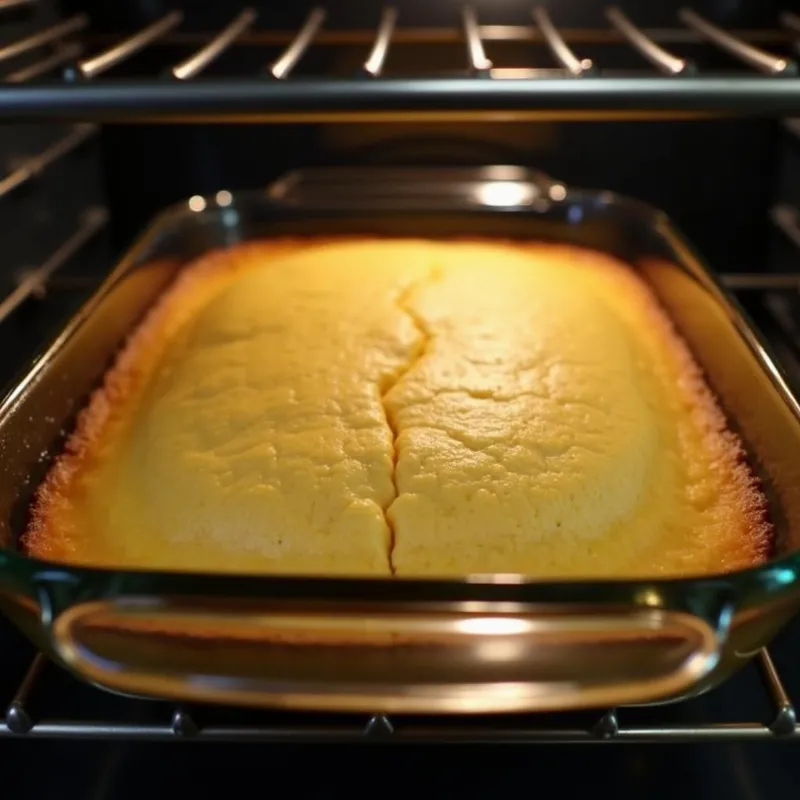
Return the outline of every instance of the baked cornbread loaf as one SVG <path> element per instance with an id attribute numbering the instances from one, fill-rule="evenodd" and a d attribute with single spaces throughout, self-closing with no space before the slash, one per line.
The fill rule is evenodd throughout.
<path id="1" fill-rule="evenodd" d="M 83 412 L 64 455 L 57 460 L 37 496 L 23 546 L 34 556 L 88 565 L 230 572 L 408 576 L 512 572 L 541 577 L 658 576 L 724 572 L 758 563 L 768 556 L 772 541 L 763 498 L 697 367 L 644 283 L 625 265 L 603 254 L 568 246 L 504 242 L 365 239 L 305 240 L 247 244 L 210 254 L 186 269 L 137 330 Z"/>

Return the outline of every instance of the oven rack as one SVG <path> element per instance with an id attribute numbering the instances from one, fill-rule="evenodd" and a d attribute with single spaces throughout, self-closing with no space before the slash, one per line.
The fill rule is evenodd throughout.
<path id="1" fill-rule="evenodd" d="M 796 710 L 786 684 L 769 652 L 764 650 L 741 672 L 753 684 L 744 692 L 734 688 L 741 674 L 708 695 L 722 694 L 724 707 L 741 694 L 761 696 L 758 710 L 741 714 L 745 721 L 719 720 L 713 709 L 675 715 L 675 710 L 702 702 L 704 698 L 647 710 L 644 718 L 633 709 L 567 714 L 456 718 L 320 715 L 262 712 L 232 708 L 182 707 L 162 701 L 122 698 L 78 683 L 40 653 L 32 653 L 17 685 L 3 681 L 0 690 L 0 738 L 41 739 L 95 739 L 125 741 L 313 742 L 328 741 L 535 743 L 539 742 L 588 743 L 800 741 Z M 104 229 L 108 215 L 103 207 L 87 207 L 78 216 L 78 225 L 39 266 L 21 273 L 13 290 L 0 301 L 0 325 L 9 326 L 20 314 L 48 314 L 47 302 L 72 291 L 88 298 L 99 278 L 71 265 L 82 260 L 84 248 Z M 792 384 L 800 387 L 800 331 L 791 313 L 782 314 L 780 301 L 800 300 L 800 272 L 784 273 L 730 273 L 721 279 L 744 303 L 757 297 L 773 310 L 769 322 L 770 343 L 785 342 L 776 351 Z M 93 129 L 78 125 L 55 145 L 20 166 L 19 178 L 0 180 L 0 197 L 17 189 L 93 134 Z M 800 213 L 793 207 L 778 204 L 770 212 L 770 221 L 795 250 L 800 250 Z M 58 697 L 76 698 L 72 708 L 60 711 Z M 91 707 L 89 716 L 77 710 Z M 18 657 L 20 649 L 8 648 Z"/>
<path id="2" fill-rule="evenodd" d="M 98 37 L 88 36 L 89 18 L 81 13 L 0 48 L 0 65 L 44 47 L 50 52 L 33 64 L 6 75 L 0 85 L 0 120 L 36 118 L 98 121 L 312 122 L 491 119 L 647 119 L 710 117 L 730 115 L 789 116 L 800 113 L 800 14 L 782 13 L 775 29 L 735 32 L 722 28 L 687 7 L 677 11 L 677 29 L 644 29 L 616 6 L 605 9 L 606 29 L 562 29 L 543 7 L 532 6 L 523 25 L 482 25 L 472 5 L 460 7 L 460 23 L 446 29 L 403 28 L 396 8 L 384 6 L 373 30 L 325 29 L 328 15 L 323 6 L 312 8 L 297 32 L 256 30 L 257 13 L 249 7 L 236 12 L 221 30 L 205 33 L 183 31 L 184 12 L 173 10 L 131 34 L 98 44 Z M 463 61 L 453 64 L 452 73 L 407 77 L 393 75 L 386 65 L 394 47 L 451 43 L 463 41 Z M 282 46 L 281 53 L 258 73 L 208 78 L 208 69 L 234 44 Z M 348 75 L 297 76 L 296 69 L 310 50 L 321 46 L 360 48 L 361 68 Z M 194 48 L 189 56 L 176 61 L 165 55 L 156 74 L 145 78 L 100 77 L 150 47 L 178 44 Z M 493 44 L 524 41 L 545 47 L 552 63 L 548 68 L 497 68 L 486 53 Z M 643 70 L 616 71 L 586 57 L 580 47 L 597 42 L 618 45 L 636 53 Z M 704 44 L 742 67 L 736 71 L 704 72 L 693 60 L 674 51 L 675 45 Z"/>
<path id="3" fill-rule="evenodd" d="M 800 741 L 795 709 L 768 652 L 762 649 L 757 658 L 759 672 L 771 707 L 761 720 L 745 722 L 713 722 L 685 723 L 664 721 L 626 724 L 626 709 L 582 714 L 576 723 L 575 715 L 476 717 L 398 717 L 381 714 L 359 716 L 321 715 L 243 711 L 235 708 L 191 709 L 153 700 L 115 697 L 90 687 L 81 688 L 112 700 L 115 712 L 102 719 L 66 719 L 49 716 L 36 699 L 54 672 L 62 672 L 41 654 L 36 654 L 9 702 L 0 725 L 0 738 L 55 739 L 96 739 L 126 741 L 290 742 L 352 741 L 480 743 L 594 743 Z M 202 721 L 210 713 L 213 718 L 209 724 Z"/>

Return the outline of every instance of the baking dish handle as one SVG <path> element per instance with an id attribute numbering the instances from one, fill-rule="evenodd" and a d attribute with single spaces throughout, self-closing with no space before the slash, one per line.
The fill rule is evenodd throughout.
<path id="1" fill-rule="evenodd" d="M 267 194 L 272 202 L 285 206 L 309 209 L 316 207 L 355 210 L 369 210 L 378 207 L 384 211 L 396 208 L 469 210 L 493 208 L 499 210 L 525 209 L 538 204 L 565 200 L 566 188 L 543 172 L 525 167 L 505 165 L 479 167 L 381 167 L 313 168 L 289 172 L 268 187 Z"/>
<path id="2" fill-rule="evenodd" d="M 688 612 L 642 607 L 603 610 L 587 607 L 522 606 L 510 611 L 506 603 L 476 612 L 469 602 L 443 609 L 388 610 L 375 607 L 246 601 L 220 606 L 220 601 L 200 598 L 163 599 L 127 597 L 76 604 L 52 619 L 50 627 L 55 652 L 70 669 L 93 682 L 123 693 L 253 706 L 340 711 L 433 713 L 543 711 L 646 703 L 687 694 L 715 668 L 725 636 L 724 613 L 713 624 Z"/>

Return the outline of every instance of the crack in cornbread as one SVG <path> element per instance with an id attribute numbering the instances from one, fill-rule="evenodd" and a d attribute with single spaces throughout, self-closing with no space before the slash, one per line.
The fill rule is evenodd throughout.
<path id="1" fill-rule="evenodd" d="M 425 356 L 430 339 L 430 335 L 426 328 L 422 319 L 418 317 L 409 299 L 415 290 L 421 285 L 421 282 L 406 287 L 398 297 L 396 302 L 399 309 L 406 314 L 416 329 L 418 334 L 417 346 L 402 369 L 392 376 L 390 380 L 381 387 L 381 400 L 383 405 L 386 422 L 392 433 L 392 460 L 393 464 L 392 477 L 395 499 L 398 493 L 396 481 L 397 450 L 396 446 L 398 431 L 386 403 L 387 398 L 394 387 L 398 385 L 409 371 Z M 395 546 L 394 528 L 391 519 L 387 516 L 390 534 L 390 567 L 394 573 L 391 557 Z M 431 280 L 434 276 L 430 273 L 426 280 Z"/>
<path id="2" fill-rule="evenodd" d="M 246 244 L 209 255 L 186 269 L 132 337 L 78 421 L 77 428 L 37 495 L 23 545 L 32 555 L 83 564 L 228 572 L 375 575 L 460 575 L 478 572 L 519 572 L 537 577 L 647 576 L 719 573 L 754 564 L 767 558 L 772 542 L 763 497 L 699 370 L 647 287 L 628 267 L 605 255 L 568 246 L 480 241 L 313 239 Z"/>

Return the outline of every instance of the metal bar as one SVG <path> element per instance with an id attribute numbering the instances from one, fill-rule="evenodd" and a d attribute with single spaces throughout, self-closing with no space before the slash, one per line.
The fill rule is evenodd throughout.
<path id="1" fill-rule="evenodd" d="M 759 723 L 715 723 L 698 726 L 686 725 L 674 725 L 620 729 L 615 740 L 626 743 L 663 742 L 683 743 L 725 741 L 753 741 L 776 740 L 775 734 L 766 726 Z"/>
<path id="2" fill-rule="evenodd" d="M 683 75 L 694 72 L 694 67 L 688 60 L 677 57 L 658 45 L 639 28 L 617 7 L 609 7 L 605 13 L 609 22 L 642 57 L 666 75 Z"/>
<path id="3" fill-rule="evenodd" d="M 83 52 L 83 44 L 75 42 L 65 45 L 49 56 L 26 67 L 9 74 L 4 80 L 9 83 L 23 83 L 46 74 L 59 67 L 68 64 L 78 58 Z"/>
<path id="4" fill-rule="evenodd" d="M 796 248 L 800 249 L 800 217 L 797 210 L 790 206 L 784 204 L 780 204 L 773 207 L 770 211 L 770 217 L 773 223 Z"/>
<path id="5" fill-rule="evenodd" d="M 552 22 L 548 13 L 544 7 L 538 6 L 533 9 L 532 13 L 534 20 L 539 28 L 548 47 L 556 62 L 572 76 L 579 77 L 592 69 L 592 62 L 588 59 L 578 59 L 567 44 L 563 37 Z"/>
<path id="6" fill-rule="evenodd" d="M 18 734 L 27 733 L 33 726 L 33 721 L 26 707 L 27 701 L 46 662 L 45 656 L 41 653 L 37 653 L 22 680 L 6 710 L 5 717 L 5 723 L 11 731 Z"/>
<path id="7" fill-rule="evenodd" d="M 393 7 L 385 7 L 382 12 L 373 46 L 363 68 L 364 72 L 373 77 L 378 77 L 383 69 L 397 18 L 397 9 Z"/>
<path id="8" fill-rule="evenodd" d="M 795 33 L 800 33 L 800 16 L 791 12 L 785 12 L 780 15 L 780 22 L 782 26 Z"/>
<path id="9" fill-rule="evenodd" d="M 678 11 L 679 20 L 714 44 L 720 49 L 749 66 L 764 73 L 777 76 L 797 74 L 797 66 L 794 61 L 767 52 L 743 41 L 708 21 L 690 9 L 684 8 Z"/>
<path id="10" fill-rule="evenodd" d="M 238 15 L 204 47 L 198 51 L 186 60 L 172 68 L 171 72 L 174 77 L 180 80 L 192 78 L 199 74 L 224 52 L 231 44 L 251 27 L 257 18 L 257 11 L 251 8 L 246 8 Z"/>
<path id="11" fill-rule="evenodd" d="M 566 743 L 579 742 L 591 743 L 660 741 L 731 740 L 776 740 L 775 736 L 768 727 L 758 723 L 691 725 L 670 725 L 636 728 L 620 728 L 613 737 L 603 738 L 590 730 L 578 729 L 472 728 L 457 728 L 435 723 L 429 726 L 404 726 L 397 724 L 386 739 L 393 742 L 409 741 L 513 743 L 540 742 Z M 308 739 L 364 738 L 364 728 L 354 730 L 298 729 L 286 730 L 263 728 L 210 727 L 201 729 L 198 735 L 200 739 L 224 740 L 228 738 L 235 740 L 293 740 L 297 737 Z M 780 739 L 800 738 L 798 732 Z"/>
<path id="12" fill-rule="evenodd" d="M 266 81 L 256 78 L 207 80 L 200 82 L 130 81 L 79 82 L 74 84 L 42 84 L 0 85 L 0 120 L 156 121 L 251 122 L 315 122 L 465 120 L 688 119 L 740 115 L 784 117 L 800 115 L 800 79 L 769 80 L 761 76 L 742 76 L 731 79 L 708 77 L 678 78 L 658 77 L 611 77 L 588 81 L 559 78 L 545 78 L 487 81 L 470 78 L 385 78 L 375 82 L 352 78 L 294 81 Z"/>
<path id="13" fill-rule="evenodd" d="M 107 211 L 103 208 L 94 207 L 87 210 L 82 216 L 80 227 L 39 267 L 29 272 L 18 285 L 0 304 L 0 321 L 4 320 L 28 298 L 44 288 L 50 276 L 73 258 L 105 225 L 108 219 Z"/>
<path id="14" fill-rule="evenodd" d="M 464 34 L 466 42 L 469 66 L 472 71 L 479 74 L 487 74 L 492 67 L 492 62 L 486 57 L 479 30 L 476 13 L 471 5 L 463 5 L 462 10 L 462 17 Z"/>
<path id="15" fill-rule="evenodd" d="M 86 14 L 78 14 L 64 21 L 4 47 L 0 48 L 0 62 L 6 61 L 79 31 L 86 27 L 90 20 Z"/>
<path id="16" fill-rule="evenodd" d="M 0 12 L 10 11 L 27 6 L 33 6 L 37 4 L 39 0 L 0 0 Z"/>
<path id="17" fill-rule="evenodd" d="M 276 61 L 268 67 L 268 72 L 275 78 L 281 80 L 287 77 L 305 52 L 321 27 L 326 17 L 326 11 L 319 7 L 312 9 L 301 28 L 294 39 Z"/>
<path id="18" fill-rule="evenodd" d="M 797 730 L 785 736 L 777 736 L 767 726 L 754 722 L 748 723 L 694 725 L 672 725 L 619 729 L 613 737 L 603 738 L 588 730 L 555 728 L 529 729 L 520 728 L 494 729 L 448 728 L 435 723 L 428 727 L 398 727 L 380 739 L 391 742 L 484 743 L 579 743 L 592 744 L 660 742 L 679 742 L 799 741 L 800 735 Z M 362 742 L 370 736 L 365 727 L 306 727 L 298 726 L 272 727 L 254 726 L 250 727 L 222 726 L 200 728 L 191 736 L 176 735 L 171 725 L 146 725 L 105 721 L 79 722 L 56 720 L 44 720 L 37 723 L 25 734 L 27 738 L 98 739 L 122 741 L 221 742 Z M 7 724 L 0 724 L 0 738 L 17 735 Z"/>
<path id="19" fill-rule="evenodd" d="M 795 731 L 797 724 L 796 712 L 790 699 L 781 681 L 770 655 L 766 649 L 762 649 L 759 655 L 759 664 L 769 693 L 775 709 L 775 715 L 769 726 L 771 731 L 778 736 L 791 735 Z"/>
<path id="20" fill-rule="evenodd" d="M 82 124 L 75 126 L 71 132 L 39 154 L 26 159 L 23 163 L 4 178 L 0 180 L 0 200 L 4 197 L 39 174 L 63 156 L 75 149 L 98 131 L 98 126 L 91 124 Z"/>
<path id="21" fill-rule="evenodd" d="M 179 11 L 172 11 L 160 19 L 106 50 L 92 57 L 79 62 L 78 69 L 85 78 L 92 79 L 139 52 L 154 41 L 179 25 L 183 18 L 183 13 Z"/>

